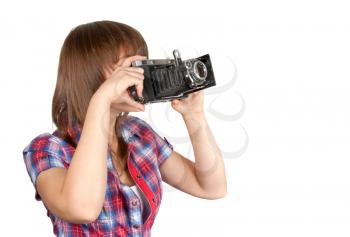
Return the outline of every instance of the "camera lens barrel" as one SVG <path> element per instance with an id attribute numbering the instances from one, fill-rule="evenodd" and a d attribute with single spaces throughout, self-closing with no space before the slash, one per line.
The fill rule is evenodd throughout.
<path id="1" fill-rule="evenodd" d="M 193 66 L 193 73 L 197 79 L 202 80 L 200 81 L 204 81 L 206 79 L 207 75 L 207 70 L 206 65 L 202 62 L 198 60 L 196 61 L 195 62 Z"/>
<path id="2" fill-rule="evenodd" d="M 205 83 L 208 73 L 207 67 L 206 66 L 202 61 L 198 60 L 186 60 L 184 63 L 185 66 L 187 70 L 186 77 L 188 79 L 188 83 L 191 88 L 202 85 L 204 83 Z"/>

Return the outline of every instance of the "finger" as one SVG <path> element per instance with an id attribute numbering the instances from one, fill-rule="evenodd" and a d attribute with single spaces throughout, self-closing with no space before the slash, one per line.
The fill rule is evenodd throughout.
<path id="1" fill-rule="evenodd" d="M 139 97 L 143 97 L 143 83 L 141 83 L 136 85 L 135 85 L 137 93 L 137 94 Z"/>
<path id="2" fill-rule="evenodd" d="M 125 103 L 140 110 L 144 111 L 144 105 L 137 102 L 132 98 L 130 97 L 128 93 L 123 94 L 123 96 L 122 94 L 119 101 L 122 103 Z"/>
<path id="3" fill-rule="evenodd" d="M 142 74 L 144 73 L 144 69 L 140 67 L 126 67 L 122 69 L 129 72 L 136 72 Z"/>
<path id="4" fill-rule="evenodd" d="M 132 71 L 125 71 L 128 76 L 136 78 L 143 81 L 144 77 L 145 76 L 141 73 Z"/>
<path id="5" fill-rule="evenodd" d="M 131 86 L 135 86 L 137 96 L 139 97 L 143 97 L 142 90 L 143 92 L 143 80 L 137 79 L 139 81 L 133 81 Z"/>
<path id="6" fill-rule="evenodd" d="M 139 97 L 142 97 L 143 85 L 143 76 L 141 73 L 142 77 L 135 77 L 132 75 L 128 73 L 129 79 L 130 80 L 126 81 L 126 90 L 130 87 L 135 86 L 136 92 Z"/>
<path id="7" fill-rule="evenodd" d="M 136 81 L 132 80 L 134 81 L 129 81 L 133 84 L 129 85 L 129 87 L 131 86 L 135 86 L 136 90 L 137 96 L 142 97 L 144 96 L 142 95 L 143 89 L 143 78 L 141 79 L 142 78 L 137 78 L 137 80 Z"/>
<path id="8" fill-rule="evenodd" d="M 122 67 L 130 67 L 132 62 L 133 61 L 140 60 L 144 60 L 148 57 L 145 56 L 137 55 L 129 57 L 128 57 L 124 59 L 121 60 L 120 63 L 118 62 L 118 66 L 119 65 Z"/>

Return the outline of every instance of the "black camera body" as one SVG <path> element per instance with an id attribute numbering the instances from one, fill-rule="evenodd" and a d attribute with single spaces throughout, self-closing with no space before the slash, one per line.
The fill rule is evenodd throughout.
<path id="1" fill-rule="evenodd" d="M 209 54 L 204 55 L 200 57 L 182 61 L 179 50 L 173 50 L 174 59 L 157 59 L 139 60 L 131 62 L 133 67 L 140 67 L 144 69 L 144 80 L 142 97 L 138 97 L 135 86 L 130 87 L 128 90 L 130 95 L 138 102 L 143 104 L 169 101 L 173 99 L 179 99 L 187 97 L 187 95 L 196 91 L 217 85 L 216 84 Z"/>

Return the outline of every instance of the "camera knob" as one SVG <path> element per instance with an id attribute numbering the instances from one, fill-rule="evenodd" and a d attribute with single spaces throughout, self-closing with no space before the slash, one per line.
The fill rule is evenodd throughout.
<path id="1" fill-rule="evenodd" d="M 192 65 L 191 61 L 186 61 L 185 64 L 186 69 L 191 69 L 192 67 Z"/>
<path id="2" fill-rule="evenodd" d="M 136 87 L 134 86 L 130 87 L 129 86 L 128 91 L 130 96 L 135 99 L 139 96 L 137 94 Z"/>
<path id="3" fill-rule="evenodd" d="M 127 90 L 130 96 L 136 101 L 140 103 L 145 103 L 145 102 L 144 98 L 137 95 L 137 91 L 135 85 L 130 87 Z"/>

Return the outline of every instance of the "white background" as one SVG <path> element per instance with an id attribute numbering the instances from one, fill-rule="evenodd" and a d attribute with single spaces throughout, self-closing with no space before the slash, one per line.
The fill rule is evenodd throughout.
<path id="1" fill-rule="evenodd" d="M 0 126 L 1 162 L 0 226 L 2 236 L 52 236 L 52 226 L 41 202 L 34 201 L 34 189 L 26 172 L 21 152 L 33 137 L 44 132 L 51 132 L 53 128 L 50 115 L 52 96 L 55 84 L 59 51 L 65 37 L 74 26 L 91 21 L 107 19 L 126 23 L 136 28 L 143 34 L 150 48 L 150 57 L 159 58 L 171 53 L 174 48 L 182 49 L 184 59 L 209 52 L 212 58 L 218 87 L 236 78 L 234 86 L 228 89 L 223 87 L 220 93 L 207 95 L 205 104 L 208 111 L 212 100 L 217 99 L 211 106 L 225 114 L 237 115 L 235 119 L 228 121 L 221 120 L 208 112 L 207 119 L 223 151 L 228 152 L 242 151 L 240 155 L 225 158 L 229 194 L 223 199 L 211 201 L 197 198 L 173 189 L 166 185 L 161 208 L 152 229 L 152 236 L 238 236 L 350 236 L 350 174 L 349 170 L 350 114 L 349 106 L 350 96 L 350 22 L 349 7 L 346 1 L 247 1 L 210 2 L 152 1 L 93 1 L 56 1 L 9 1 L 0 3 L 0 94 L 1 122 Z M 179 115 L 170 110 L 167 120 L 165 104 L 147 107 L 146 113 L 138 115 L 157 126 L 157 130 L 168 138 L 178 151 L 194 159 L 188 151 L 189 143 L 178 143 L 175 137 L 185 136 L 186 132 Z M 246 138 L 250 140 L 246 149 L 242 149 Z"/>

